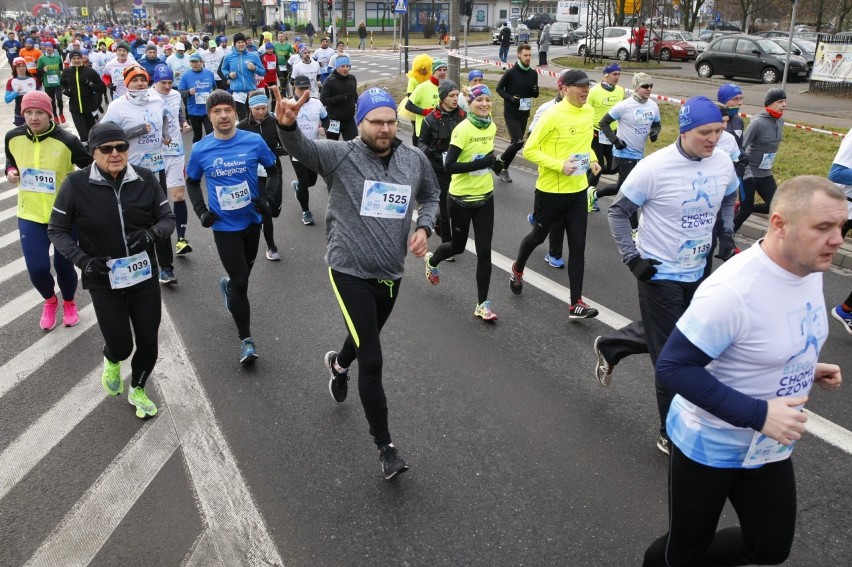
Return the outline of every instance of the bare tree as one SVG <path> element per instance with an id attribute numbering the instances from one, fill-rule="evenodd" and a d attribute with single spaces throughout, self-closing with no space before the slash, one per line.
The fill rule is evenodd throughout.
<path id="1" fill-rule="evenodd" d="M 835 31 L 839 32 L 844 30 L 846 19 L 850 17 L 850 12 L 852 12 L 852 0 L 839 0 L 830 8 L 832 13 L 836 18 Z"/>
<path id="2" fill-rule="evenodd" d="M 683 13 L 683 28 L 688 31 L 693 31 L 699 19 L 699 13 L 703 5 L 705 4 L 705 0 L 681 0 L 680 5 L 681 12 Z"/>

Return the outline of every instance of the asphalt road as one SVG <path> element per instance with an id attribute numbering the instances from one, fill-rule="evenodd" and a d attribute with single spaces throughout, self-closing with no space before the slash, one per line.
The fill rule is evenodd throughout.
<path id="1" fill-rule="evenodd" d="M 285 207 L 275 226 L 282 263 L 257 259 L 250 284 L 254 333 L 260 357 L 253 368 L 239 367 L 237 333 L 216 286 L 223 272 L 210 233 L 191 218 L 188 237 L 196 251 L 176 262 L 177 286 L 165 290 L 160 362 L 151 381 L 161 414 L 140 422 L 123 399 L 106 399 L 98 384 L 101 341 L 86 292 L 77 294 L 83 316 L 79 327 L 43 333 L 37 326 L 40 306 L 21 264 L 11 186 L 0 182 L 0 465 L 0 565 L 70 564 L 72 560 L 95 565 L 378 565 L 637 565 L 647 545 L 666 530 L 666 459 L 655 447 L 657 419 L 648 357 L 634 357 L 618 365 L 612 387 L 602 388 L 593 377 L 593 339 L 638 314 L 634 280 L 617 256 L 603 213 L 590 215 L 584 296 L 607 311 L 597 320 L 569 322 L 563 298 L 568 275 L 545 265 L 540 247 L 527 265 L 528 283 L 541 276 L 540 288 L 528 284 L 520 297 L 510 294 L 504 258 L 512 258 L 528 228 L 535 173 L 513 168 L 514 183 L 495 185 L 496 220 L 491 298 L 501 319 L 492 325 L 473 318 L 475 255 L 466 253 L 454 264 L 443 264 L 439 287 L 424 280 L 422 261 L 408 256 L 400 298 L 382 336 L 392 438 L 413 469 L 393 482 L 384 482 L 354 387 L 344 405 L 329 397 L 322 354 L 341 345 L 345 332 L 323 261 L 326 193 L 322 180 L 310 195 L 317 226 L 303 227 L 289 185 L 293 171 L 285 164 Z M 796 450 L 799 509 L 797 533 L 789 566 L 841 565 L 849 562 L 850 488 L 844 473 L 851 469 L 849 387 L 834 393 L 815 390 L 808 409 L 845 430 L 846 451 L 811 435 Z M 852 369 L 851 338 L 833 320 L 822 359 Z M 849 295 L 850 274 L 833 270 L 825 275 L 826 303 L 832 305 Z M 0 110 L 4 130 L 11 121 L 9 106 Z M 721 525 L 736 522 L 728 508 Z"/>

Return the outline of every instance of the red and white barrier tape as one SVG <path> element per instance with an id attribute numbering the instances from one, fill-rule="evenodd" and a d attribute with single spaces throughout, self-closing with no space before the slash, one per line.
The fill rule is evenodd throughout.
<path id="1" fill-rule="evenodd" d="M 790 123 L 785 121 L 785 126 L 800 129 L 809 132 L 813 132 L 825 134 L 841 138 L 845 138 L 846 134 Z M 514 65 L 508 64 L 497 61 L 472 57 L 467 57 L 456 54 L 459 58 L 486 64 L 493 65 L 503 68 L 509 68 Z M 667 96 L 665 95 L 651 94 L 652 98 L 662 101 L 680 105 L 685 104 L 685 100 Z M 558 77 L 561 73 L 535 68 L 535 71 L 540 75 Z M 743 113 L 738 113 L 742 117 L 752 119 L 754 115 Z M 628 92 L 632 92 L 632 89 L 624 89 Z"/>

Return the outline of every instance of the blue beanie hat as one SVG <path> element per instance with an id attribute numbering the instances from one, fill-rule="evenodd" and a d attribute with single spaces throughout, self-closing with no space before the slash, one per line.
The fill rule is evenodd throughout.
<path id="1" fill-rule="evenodd" d="M 391 94 L 382 88 L 374 87 L 366 90 L 359 96 L 357 106 L 355 118 L 356 124 L 360 125 L 364 117 L 372 110 L 382 107 L 388 107 L 396 111 L 397 105 Z"/>
<path id="2" fill-rule="evenodd" d="M 484 75 L 482 71 L 478 69 L 474 69 L 469 72 L 468 76 L 468 80 L 469 82 L 474 80 L 475 79 L 479 78 L 480 79 L 484 79 Z"/>
<path id="3" fill-rule="evenodd" d="M 603 69 L 603 75 L 607 75 L 614 72 L 621 72 L 622 70 L 620 66 L 616 63 L 612 63 Z"/>
<path id="4" fill-rule="evenodd" d="M 347 56 L 340 56 L 335 60 L 335 64 L 334 68 L 335 70 L 339 67 L 343 65 L 349 65 L 351 68 L 351 59 Z"/>
<path id="5" fill-rule="evenodd" d="M 722 123 L 722 117 L 721 112 L 714 102 L 703 96 L 696 96 L 687 100 L 680 110 L 679 117 L 679 132 L 683 133 L 699 126 L 711 123 Z"/>
<path id="6" fill-rule="evenodd" d="M 720 86 L 717 95 L 717 99 L 720 103 L 725 104 L 733 98 L 743 94 L 742 89 L 738 85 L 731 83 L 727 83 Z"/>

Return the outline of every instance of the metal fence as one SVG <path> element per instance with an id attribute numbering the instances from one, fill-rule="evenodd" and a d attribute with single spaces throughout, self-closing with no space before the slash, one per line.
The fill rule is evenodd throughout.
<path id="1" fill-rule="evenodd" d="M 818 94 L 827 94 L 848 97 L 852 98 L 852 36 L 827 38 L 820 36 L 817 42 L 814 64 L 810 79 L 809 91 Z"/>

